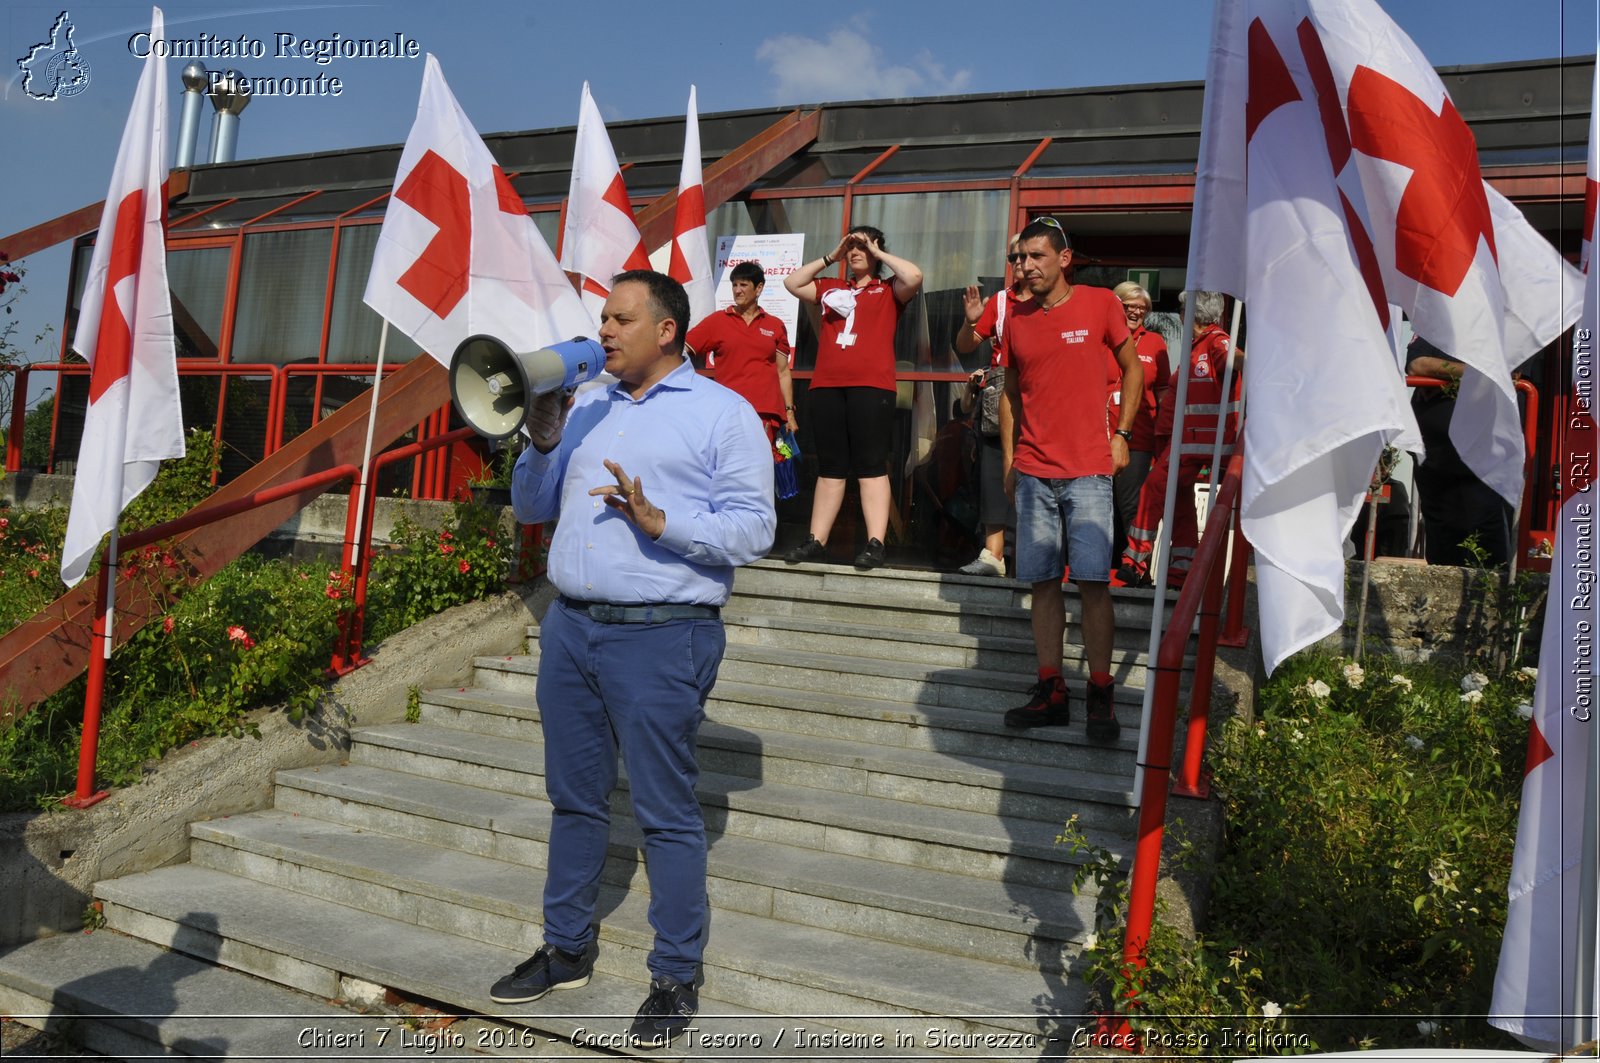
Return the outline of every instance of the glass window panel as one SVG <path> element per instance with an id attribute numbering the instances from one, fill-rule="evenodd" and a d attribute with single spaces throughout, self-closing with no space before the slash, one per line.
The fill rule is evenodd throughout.
<path id="1" fill-rule="evenodd" d="M 232 248 L 225 245 L 185 249 L 179 242 L 168 247 L 167 265 L 179 358 L 218 358 Z"/>
<path id="2" fill-rule="evenodd" d="M 370 364 L 376 363 L 383 319 L 362 301 L 376 243 L 381 226 L 377 225 L 344 226 L 341 231 L 328 341 L 327 362 Z M 384 361 L 396 363 L 409 362 L 421 349 L 405 335 L 390 328 Z"/>
<path id="3" fill-rule="evenodd" d="M 245 235 L 233 337 L 229 358 L 234 363 L 262 362 L 280 364 L 317 359 L 322 328 L 332 230 L 323 228 L 249 234 Z"/>
<path id="4" fill-rule="evenodd" d="M 978 367 L 988 360 L 986 345 L 962 360 L 953 350 L 953 336 L 964 320 L 962 293 L 967 284 L 981 283 L 987 293 L 997 289 L 1004 271 L 1008 192 L 1002 189 L 856 196 L 853 201 L 851 225 L 872 225 L 883 231 L 890 251 L 917 264 L 925 274 L 922 292 L 909 306 L 896 337 L 896 357 L 902 369 L 958 371 Z"/>

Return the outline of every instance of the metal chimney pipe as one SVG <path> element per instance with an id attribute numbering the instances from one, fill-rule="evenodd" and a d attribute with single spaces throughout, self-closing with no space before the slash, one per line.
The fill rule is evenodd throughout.
<path id="1" fill-rule="evenodd" d="M 194 163 L 200 124 L 202 102 L 208 78 L 206 68 L 199 61 L 191 61 L 182 68 L 181 78 L 184 88 L 180 127 L 177 142 L 176 168 L 190 168 Z"/>
<path id="2" fill-rule="evenodd" d="M 231 162 L 235 158 L 239 115 L 249 102 L 249 94 L 239 91 L 244 76 L 238 70 L 230 69 L 223 73 L 209 93 L 215 109 L 211 163 Z"/>

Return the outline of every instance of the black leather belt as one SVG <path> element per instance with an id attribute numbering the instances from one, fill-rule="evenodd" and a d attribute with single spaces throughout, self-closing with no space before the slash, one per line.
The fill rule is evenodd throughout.
<path id="1" fill-rule="evenodd" d="M 721 607 L 705 605 L 669 603 L 649 605 L 625 605 L 577 600 L 563 595 L 559 600 L 567 608 L 584 613 L 596 622 L 612 624 L 647 623 L 657 623 L 682 619 L 719 619 Z"/>

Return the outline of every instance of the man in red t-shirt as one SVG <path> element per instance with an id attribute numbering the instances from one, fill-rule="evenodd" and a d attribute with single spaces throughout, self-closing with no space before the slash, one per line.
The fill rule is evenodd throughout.
<path id="1" fill-rule="evenodd" d="M 739 393 L 758 412 L 771 442 L 775 442 L 780 427 L 797 430 L 790 372 L 790 347 L 784 322 L 762 310 L 759 302 L 766 280 L 760 263 L 747 261 L 736 264 L 731 271 L 732 305 L 704 318 L 687 333 L 687 345 L 715 369 L 717 382 Z"/>
<path id="2" fill-rule="evenodd" d="M 1005 713 L 1007 726 L 1025 728 L 1070 722 L 1067 693 L 1061 673 L 1065 615 L 1061 578 L 1067 554 L 1081 599 L 1084 647 L 1090 673 L 1086 694 L 1087 735 L 1094 741 L 1114 741 L 1121 729 L 1114 712 L 1114 681 L 1110 668 L 1115 619 L 1109 583 L 1112 554 L 1112 476 L 1127 464 L 1132 423 L 1142 404 L 1143 370 L 1119 300 L 1109 290 L 1072 284 L 1068 278 L 1073 255 L 1065 232 L 1053 217 L 1032 221 L 1020 234 L 1021 273 L 1034 298 L 1014 307 L 1006 341 L 1009 364 L 1001 410 L 1001 437 L 1007 489 L 1017 505 L 1017 578 L 1033 584 L 1031 613 L 1039 676 L 1027 703 Z M 1112 356 L 1122 372 L 1124 408 L 1115 432 L 1108 432 L 1105 410 L 1107 361 Z"/>

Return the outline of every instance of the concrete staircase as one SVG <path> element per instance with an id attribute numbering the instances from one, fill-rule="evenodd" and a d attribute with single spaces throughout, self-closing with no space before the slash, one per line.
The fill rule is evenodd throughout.
<path id="1" fill-rule="evenodd" d="M 1069 816 L 1098 844 L 1125 858 L 1132 851 L 1132 776 L 1152 591 L 1117 591 L 1120 739 L 1108 747 L 1085 741 L 1076 680 L 1073 725 L 1020 735 L 1001 726 L 1002 710 L 1020 702 L 1034 674 L 1026 587 L 1006 580 L 765 562 L 741 570 L 726 616 L 729 644 L 700 739 L 713 913 L 696 1038 L 670 1052 L 695 1058 L 1055 1054 L 1081 1021 L 1085 991 L 1076 973 L 1095 898 L 1070 891 L 1077 860 L 1056 839 Z M 419 720 L 358 730 L 346 766 L 279 772 L 273 809 L 192 826 L 190 862 L 97 885 L 110 933 L 41 941 L 0 957 L 0 1011 L 126 1012 L 108 978 L 84 978 L 85 967 L 184 965 L 185 985 L 232 978 L 201 1014 L 321 1014 L 343 1031 L 330 1004 L 383 987 L 497 1020 L 468 1027 L 477 1042 L 443 1048 L 520 1056 L 622 1052 L 621 1037 L 646 991 L 647 887 L 624 779 L 615 798 L 611 850 L 601 897 L 601 950 L 591 986 L 513 1009 L 491 1004 L 487 986 L 540 945 L 539 908 L 549 824 L 535 683 L 539 662 L 534 628 L 527 655 L 477 659 L 475 686 L 422 692 Z M 116 1026 L 117 1037 L 199 1054 L 318 1055 L 298 1042 L 309 1017 L 217 1046 L 175 1021 Z M 298 1010 L 249 995 L 288 989 L 320 999 Z M 1085 672 L 1069 595 L 1068 674 Z M 37 971 L 75 972 L 72 995 Z"/>

